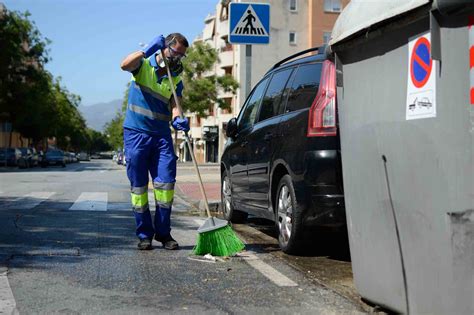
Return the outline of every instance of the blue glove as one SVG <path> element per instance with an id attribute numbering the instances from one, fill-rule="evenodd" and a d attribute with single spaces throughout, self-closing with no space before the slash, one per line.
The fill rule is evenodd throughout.
<path id="1" fill-rule="evenodd" d="M 159 50 L 164 48 L 166 47 L 165 42 L 165 38 L 162 36 L 164 35 L 159 35 L 150 42 L 142 51 L 143 51 L 145 55 L 145 59 L 149 57 Z"/>
<path id="2" fill-rule="evenodd" d="M 176 130 L 188 132 L 190 129 L 189 122 L 187 118 L 185 118 L 175 117 L 172 123 L 173 128 Z"/>

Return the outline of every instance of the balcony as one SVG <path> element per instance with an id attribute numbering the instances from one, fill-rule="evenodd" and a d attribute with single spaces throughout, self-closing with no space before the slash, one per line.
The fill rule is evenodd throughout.
<path id="1" fill-rule="evenodd" d="M 218 21 L 217 24 L 217 32 L 219 35 L 219 37 L 223 38 L 229 35 L 229 20 L 227 19 L 228 20 Z"/>
<path id="2" fill-rule="evenodd" d="M 232 45 L 224 46 L 224 49 L 221 49 L 221 53 L 219 55 L 220 63 L 219 65 L 221 68 L 232 67 L 234 62 L 233 57 L 233 51 L 230 47 L 230 50 L 227 49 L 229 49 L 228 46 L 232 47 Z"/>

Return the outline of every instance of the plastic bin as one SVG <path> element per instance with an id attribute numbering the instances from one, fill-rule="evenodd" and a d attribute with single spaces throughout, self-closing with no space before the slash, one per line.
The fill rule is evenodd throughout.
<path id="1" fill-rule="evenodd" d="M 340 128 L 345 200 L 352 264 L 356 288 L 365 299 L 398 312 L 414 314 L 474 314 L 474 92 L 474 29 L 468 25 L 474 23 L 474 1 L 438 0 L 357 1 L 353 0 L 342 13 L 334 27 L 329 47 L 336 60 Z"/>

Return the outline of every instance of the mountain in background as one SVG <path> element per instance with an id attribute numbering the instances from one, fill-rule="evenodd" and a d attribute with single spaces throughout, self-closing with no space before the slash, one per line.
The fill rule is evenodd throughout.
<path id="1" fill-rule="evenodd" d="M 121 109 L 122 101 L 121 99 L 117 99 L 109 102 L 103 103 L 99 103 L 88 106 L 79 105 L 79 110 L 83 115 L 86 121 L 88 127 L 101 132 L 104 130 L 104 125 L 115 117 L 116 113 Z"/>

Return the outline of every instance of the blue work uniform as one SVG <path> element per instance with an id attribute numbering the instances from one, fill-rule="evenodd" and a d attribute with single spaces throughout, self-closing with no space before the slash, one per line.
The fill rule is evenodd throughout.
<path id="1" fill-rule="evenodd" d="M 124 124 L 124 144 L 127 174 L 131 184 L 131 201 L 136 223 L 136 235 L 141 239 L 147 238 L 152 240 L 154 233 L 161 237 L 166 237 L 170 235 L 170 218 L 173 199 L 176 173 L 176 163 L 177 157 L 174 152 L 170 128 L 171 112 L 170 103 L 172 92 L 170 84 L 174 85 L 177 95 L 180 96 L 184 87 L 180 75 L 172 76 L 171 80 L 165 75 L 161 76 L 157 73 L 159 68 L 156 62 L 156 53 L 150 57 L 142 60 L 140 67 L 132 72 L 132 78 L 130 83 L 127 109 Z M 148 200 L 148 187 L 149 177 L 149 173 L 153 181 L 153 187 L 156 206 L 155 218 L 153 226 Z"/>

